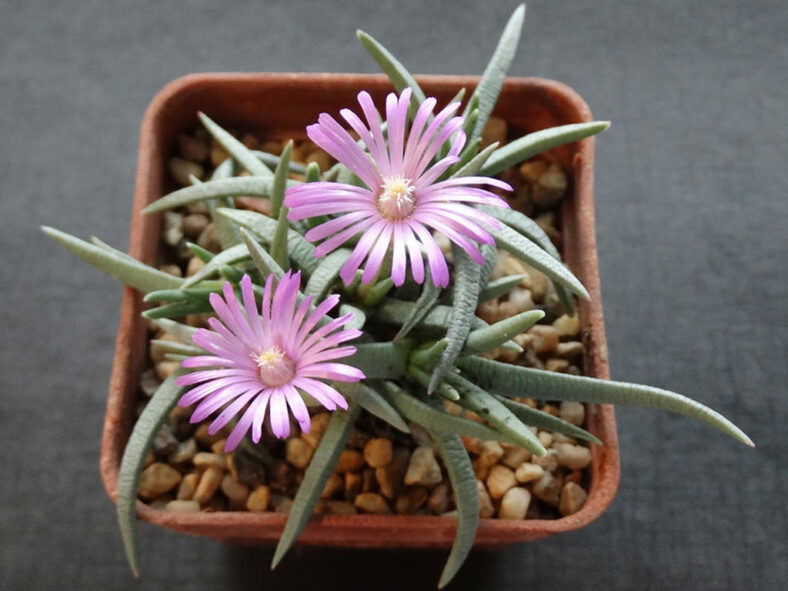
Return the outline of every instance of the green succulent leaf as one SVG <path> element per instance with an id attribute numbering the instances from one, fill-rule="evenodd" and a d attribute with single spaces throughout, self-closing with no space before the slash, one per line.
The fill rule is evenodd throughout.
<path id="1" fill-rule="evenodd" d="M 270 248 L 272 257 L 281 268 L 289 268 L 290 264 L 288 252 L 288 235 L 290 230 L 287 218 L 288 208 L 282 207 L 279 212 L 276 229 L 274 235 Z"/>
<path id="2" fill-rule="evenodd" d="M 502 87 L 509 67 L 514 57 L 519 41 L 525 16 L 525 5 L 520 4 L 515 10 L 506 25 L 491 59 L 483 74 L 475 92 L 478 97 L 478 119 L 471 140 L 480 135 L 494 108 Z"/>
<path id="3" fill-rule="evenodd" d="M 498 147 L 498 141 L 485 148 L 464 164 L 460 162 L 456 163 L 461 165 L 455 170 L 452 168 L 449 169 L 449 176 L 453 178 L 457 177 L 474 176 L 479 173 L 483 166 Z M 478 142 L 478 138 L 470 144 Z"/>
<path id="4" fill-rule="evenodd" d="M 204 355 L 205 351 L 201 348 L 193 345 L 189 345 L 178 342 L 158 339 L 154 339 L 150 341 L 151 348 L 155 348 L 163 353 L 172 353 L 178 355 L 189 356 Z"/>
<path id="5" fill-rule="evenodd" d="M 217 142 L 246 170 L 252 175 L 270 179 L 274 176 L 270 169 L 250 150 L 228 132 L 218 125 L 205 114 L 201 112 L 197 114 L 204 126 Z"/>
<path id="6" fill-rule="evenodd" d="M 460 155 L 460 159 L 448 168 L 446 172 L 439 178 L 443 179 L 453 177 L 455 173 L 468 165 L 478 154 L 478 150 L 481 143 L 480 137 L 467 144 Z"/>
<path id="7" fill-rule="evenodd" d="M 172 335 L 183 343 L 188 344 L 193 343 L 192 337 L 196 333 L 198 329 L 194 327 L 176 322 L 168 319 L 158 319 L 153 322 L 153 324 L 162 330 Z"/>
<path id="8" fill-rule="evenodd" d="M 490 426 L 515 440 L 518 444 L 537 456 L 544 457 L 546 450 L 535 434 L 514 415 L 511 411 L 492 395 L 475 384 L 452 372 L 446 375 L 447 382 L 459 391 L 461 397 L 457 404 L 480 415 Z"/>
<path id="9" fill-rule="evenodd" d="M 389 403 L 387 399 L 380 394 L 377 389 L 363 383 L 346 383 L 332 382 L 332 384 L 345 398 L 353 401 L 358 404 L 368 412 L 383 420 L 402 432 L 406 433 L 410 433 L 410 429 L 396 408 Z"/>
<path id="10" fill-rule="evenodd" d="M 240 237 L 236 228 L 226 220 L 222 219 L 215 215 L 217 207 L 234 207 L 233 199 L 227 197 L 206 200 L 205 204 L 209 211 L 211 219 L 215 225 L 218 239 L 223 250 L 240 243 Z M 235 171 L 235 167 L 232 158 L 227 158 L 215 169 L 210 180 L 224 179 L 233 177 Z M 203 184 L 198 181 L 192 184 Z"/>
<path id="11" fill-rule="evenodd" d="M 270 201 L 270 217 L 274 219 L 279 218 L 280 211 L 284 200 L 286 184 L 289 172 L 289 165 L 293 147 L 293 141 L 289 140 L 283 149 L 281 157 L 274 174 L 274 179 Z"/>
<path id="12" fill-rule="evenodd" d="M 273 274 L 275 279 L 280 280 L 284 275 L 284 271 L 273 258 L 251 235 L 245 228 L 241 228 L 240 233 L 255 266 L 263 279 L 267 279 L 268 275 Z"/>
<path id="13" fill-rule="evenodd" d="M 525 404 L 510 399 L 505 397 L 496 395 L 497 399 L 510 410 L 525 424 L 541 429 L 563 434 L 575 438 L 601 445 L 602 443 L 599 439 L 584 429 L 545 412 L 539 410 Z"/>
<path id="14" fill-rule="evenodd" d="M 137 492 L 140 476 L 148 449 L 154 437 L 183 392 L 183 388 L 176 385 L 175 380 L 184 371 L 178 370 L 160 385 L 136 422 L 124 451 L 118 475 L 117 492 L 117 517 L 128 562 L 135 576 L 138 576 L 138 558 L 136 544 L 136 506 Z"/>
<path id="15" fill-rule="evenodd" d="M 509 397 L 528 396 L 526 392 L 537 393 L 540 398 L 550 400 L 567 400 L 594 403 L 624 404 L 661 409 L 690 417 L 709 424 L 744 444 L 752 446 L 752 442 L 746 434 L 719 413 L 685 396 L 669 391 L 653 387 L 538 370 L 474 357 L 459 359 L 457 365 L 475 379 L 481 386 L 494 393 Z"/>
<path id="16" fill-rule="evenodd" d="M 143 213 L 148 214 L 179 207 L 202 201 L 226 197 L 243 196 L 269 197 L 272 189 L 273 179 L 256 176 L 244 176 L 212 180 L 201 184 L 188 186 L 177 190 L 155 201 L 143 209 Z M 296 181 L 289 181 L 288 186 L 295 185 Z"/>
<path id="17" fill-rule="evenodd" d="M 341 316 L 352 312 L 353 317 L 344 327 L 345 330 L 356 329 L 361 330 L 364 326 L 366 322 L 366 315 L 363 310 L 348 304 L 341 304 L 339 310 Z"/>
<path id="18" fill-rule="evenodd" d="M 589 294 L 582 284 L 566 266 L 537 245 L 506 225 L 502 225 L 499 229 L 491 231 L 498 247 L 504 250 L 543 273 L 553 281 L 565 287 L 579 296 L 589 300 Z"/>
<path id="19" fill-rule="evenodd" d="M 202 314 L 211 312 L 212 308 L 208 300 L 194 300 L 183 302 L 177 302 L 153 308 L 142 312 L 143 317 L 151 320 L 180 318 L 195 314 Z"/>
<path id="20" fill-rule="evenodd" d="M 312 514 L 328 479 L 331 474 L 353 428 L 354 423 L 359 411 L 359 406 L 351 402 L 347 411 L 339 410 L 334 411 L 324 434 L 306 470 L 293 502 L 286 525 L 277 545 L 272 561 L 272 569 L 277 566 L 303 530 Z"/>
<path id="21" fill-rule="evenodd" d="M 257 150 L 250 151 L 257 157 L 270 169 L 274 170 L 279 164 L 281 157 L 270 153 Z M 306 175 L 307 171 L 307 167 L 302 164 L 295 162 L 291 160 L 288 165 L 288 172 L 302 175 Z"/>
<path id="22" fill-rule="evenodd" d="M 509 275 L 490 282 L 484 287 L 480 293 L 479 298 L 480 303 L 495 299 L 508 293 L 520 284 L 527 275 L 519 274 L 517 275 Z"/>
<path id="23" fill-rule="evenodd" d="M 470 332 L 465 343 L 462 354 L 470 354 L 488 352 L 502 345 L 514 337 L 527 330 L 546 315 L 542 310 L 529 310 L 507 318 L 487 327 Z"/>
<path id="24" fill-rule="evenodd" d="M 467 255 L 464 250 L 453 245 L 455 278 L 454 283 L 453 315 L 446 334 L 449 343 L 441 355 L 440 359 L 432 374 L 428 389 L 429 394 L 442 382 L 446 373 L 451 370 L 465 343 L 467 337 L 471 330 L 472 319 L 478 304 L 478 296 L 480 289 L 480 279 L 481 267 Z"/>
<path id="25" fill-rule="evenodd" d="M 367 379 L 382 379 L 399 378 L 407 375 L 408 359 L 411 347 L 411 343 L 404 341 L 399 343 L 386 342 L 380 343 L 364 343 L 355 345 L 357 350 L 355 354 L 346 358 L 344 362 L 363 371 Z"/>
<path id="26" fill-rule="evenodd" d="M 218 210 L 218 214 L 224 217 L 254 233 L 265 243 L 270 244 L 276 231 L 277 221 L 260 213 L 249 211 L 223 208 Z M 289 230 L 287 234 L 287 250 L 291 259 L 299 269 L 309 276 L 314 271 L 321 261 L 314 256 L 314 246 L 295 230 Z"/>
<path id="27" fill-rule="evenodd" d="M 393 280 L 389 277 L 380 280 L 371 286 L 364 297 L 363 305 L 366 307 L 374 307 L 389 292 L 394 285 Z"/>
<path id="28" fill-rule="evenodd" d="M 449 338 L 443 338 L 429 345 L 425 345 L 412 351 L 409 358 L 409 364 L 416 365 L 423 367 L 430 367 L 436 363 L 449 345 Z"/>
<path id="29" fill-rule="evenodd" d="M 223 251 L 215 256 L 198 271 L 193 275 L 184 280 L 180 279 L 181 284 L 180 287 L 185 288 L 193 286 L 219 272 L 225 266 L 245 259 L 249 257 L 248 247 L 244 244 L 239 244 Z"/>
<path id="30" fill-rule="evenodd" d="M 144 264 L 125 253 L 107 246 L 98 246 L 94 245 L 51 227 L 42 226 L 42 231 L 59 244 L 94 267 L 130 286 L 143 292 L 147 292 L 165 289 L 172 289 L 180 286 L 181 279 Z"/>
<path id="31" fill-rule="evenodd" d="M 473 545 L 478 527 L 479 513 L 479 498 L 475 474 L 472 467 L 470 459 L 459 436 L 427 430 L 434 441 L 446 467 L 455 497 L 457 506 L 457 530 L 452 548 L 439 581 L 438 588 L 442 588 L 450 582 L 464 562 Z"/>
<path id="32" fill-rule="evenodd" d="M 307 166 L 305 173 L 305 182 L 316 182 L 320 180 L 320 170 L 319 165 L 315 162 L 310 162 Z"/>
<path id="33" fill-rule="evenodd" d="M 494 176 L 503 170 L 526 160 L 540 153 L 561 145 L 577 141 L 597 134 L 607 129 L 611 123 L 607 121 L 596 121 L 592 122 L 563 125 L 534 132 L 508 143 L 495 151 L 482 168 L 480 173 L 486 176 Z"/>
<path id="34" fill-rule="evenodd" d="M 373 320 L 382 324 L 396 326 L 401 326 L 404 320 L 411 316 L 417 308 L 417 303 L 404 301 L 393 298 L 384 298 L 374 312 L 372 316 Z M 428 312 L 414 328 L 432 332 L 445 331 L 449 327 L 454 309 L 450 306 L 436 305 Z M 488 326 L 486 322 L 474 315 L 471 319 L 471 330 Z"/>
<path id="35" fill-rule="evenodd" d="M 321 259 L 317 267 L 311 275 L 304 290 L 304 294 L 312 295 L 317 299 L 323 298 L 330 290 L 332 286 L 338 279 L 339 273 L 342 267 L 352 253 L 350 249 L 342 248 L 333 251 Z"/>
<path id="36" fill-rule="evenodd" d="M 422 368 L 417 365 L 411 364 L 408 368 L 408 374 L 412 378 L 426 389 L 430 382 L 430 375 L 425 372 Z M 459 400 L 460 396 L 456 389 L 445 382 L 439 384 L 435 392 L 442 397 L 450 401 L 455 402 Z"/>
<path id="37" fill-rule="evenodd" d="M 415 303 L 407 317 L 403 319 L 401 328 L 393 340 L 395 342 L 405 338 L 424 318 L 433 308 L 437 303 L 441 293 L 441 288 L 435 285 L 433 281 L 429 270 L 427 270 L 421 293 Z"/>
<path id="38" fill-rule="evenodd" d="M 495 440 L 515 444 L 515 441 L 484 424 L 445 412 L 435 397 L 422 397 L 408 393 L 392 382 L 386 380 L 383 387 L 386 396 L 397 411 L 405 418 L 428 429 L 486 440 Z"/>
<path id="39" fill-rule="evenodd" d="M 488 244 L 484 244 L 480 246 L 480 251 L 485 260 L 484 265 L 480 268 L 479 279 L 479 290 L 483 289 L 489 282 L 489 279 L 493 272 L 497 264 L 498 250 L 494 245 Z M 477 295 L 477 306 L 478 304 L 478 293 Z"/>
<path id="40" fill-rule="evenodd" d="M 389 78 L 396 90 L 401 93 L 407 87 L 412 88 L 412 96 L 409 108 L 409 116 L 413 117 L 418 107 L 426 98 L 424 93 L 414 78 L 400 62 L 382 45 L 372 37 L 363 31 L 357 30 L 357 36 L 366 50 L 374 59 Z"/>

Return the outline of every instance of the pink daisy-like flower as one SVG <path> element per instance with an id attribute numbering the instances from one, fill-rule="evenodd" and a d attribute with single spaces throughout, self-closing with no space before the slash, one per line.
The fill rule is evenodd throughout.
<path id="1" fill-rule="evenodd" d="M 358 234 L 363 233 L 340 273 L 345 284 L 349 285 L 362 263 L 366 261 L 361 280 L 366 284 L 375 278 L 391 246 L 391 278 L 396 286 L 404 282 L 409 258 L 412 277 L 418 283 L 424 282 L 424 251 L 435 285 L 448 286 L 449 273 L 446 261 L 432 234 L 436 230 L 459 246 L 478 264 L 485 263 L 477 244 L 494 244 L 493 238 L 480 224 L 498 229 L 499 223 L 487 214 L 467 205 L 477 203 L 509 207 L 499 196 L 473 185 L 485 185 L 511 190 L 507 183 L 487 177 L 475 176 L 436 181 L 458 158 L 466 140 L 461 116 L 452 117 L 460 105 L 452 102 L 430 120 L 437 101 L 428 97 L 418 109 L 405 139 L 411 90 L 407 88 L 399 98 L 392 92 L 386 99 L 387 141 L 384 137 L 380 116 L 367 92 L 359 92 L 358 99 L 366 119 L 366 125 L 350 109 L 342 109 L 341 115 L 367 147 L 365 152 L 342 125 L 326 113 L 320 115 L 317 123 L 306 127 L 309 138 L 355 174 L 367 187 L 328 182 L 305 183 L 288 189 L 285 201 L 291 221 L 324 215 L 337 216 L 309 230 L 305 236 L 312 242 L 324 241 L 315 248 L 315 256 L 322 257 Z M 448 155 L 430 166 L 438 150 L 454 136 Z"/>
<path id="2" fill-rule="evenodd" d="M 218 317 L 207 320 L 213 330 L 199 329 L 193 337 L 193 342 L 210 354 L 188 358 L 181 364 L 186 368 L 206 368 L 176 378 L 179 386 L 193 386 L 178 402 L 185 408 L 199 402 L 191 417 L 191 423 L 200 422 L 216 411 L 222 410 L 209 426 L 209 433 L 214 434 L 237 416 L 241 417 L 226 440 L 226 451 L 234 449 L 251 427 L 253 442 L 259 442 L 267 410 L 270 417 L 271 430 L 277 438 L 286 438 L 290 431 L 290 412 L 304 433 L 310 430 L 310 417 L 302 392 L 308 395 L 327 409 L 347 408 L 347 403 L 339 392 L 321 380 L 356 382 L 366 377 L 361 370 L 333 360 L 355 354 L 355 347 L 337 345 L 359 337 L 362 331 L 354 329 L 338 330 L 352 319 L 352 313 L 332 320 L 314 330 L 318 323 L 339 301 L 339 295 L 331 295 L 310 311 L 312 296 L 307 297 L 297 306 L 300 273 L 286 272 L 274 290 L 272 276 L 268 277 L 264 289 L 261 312 L 257 310 L 251 279 L 246 275 L 241 282 L 243 310 L 229 282 L 224 285 L 224 297 L 211 293 L 210 302 Z"/>

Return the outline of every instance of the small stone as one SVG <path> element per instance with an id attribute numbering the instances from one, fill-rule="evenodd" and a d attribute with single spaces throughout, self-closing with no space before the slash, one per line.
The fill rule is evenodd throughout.
<path id="1" fill-rule="evenodd" d="M 573 482 L 578 485 L 582 482 L 583 476 L 583 471 L 578 469 L 574 470 L 564 477 L 563 481 L 564 485 L 568 482 Z"/>
<path id="2" fill-rule="evenodd" d="M 407 487 L 403 495 L 397 498 L 395 505 L 395 511 L 399 514 L 412 514 L 419 510 L 426 501 L 429 493 L 426 488 L 419 486 Z"/>
<path id="3" fill-rule="evenodd" d="M 515 288 L 508 294 L 508 302 L 513 305 L 517 313 L 519 313 L 533 309 L 535 306 L 531 291 L 529 289 Z"/>
<path id="4" fill-rule="evenodd" d="M 179 500 L 191 500 L 199 482 L 200 476 L 198 473 L 191 473 L 184 476 L 183 477 L 179 486 L 176 497 Z"/>
<path id="5" fill-rule="evenodd" d="M 481 448 L 478 453 L 478 460 L 481 466 L 486 467 L 490 467 L 496 464 L 504 456 L 504 450 L 500 443 L 496 441 L 485 441 L 481 443 Z"/>
<path id="6" fill-rule="evenodd" d="M 482 518 L 488 518 L 493 516 L 495 512 L 495 509 L 489 493 L 483 482 L 477 479 L 477 490 L 479 498 L 479 516 Z"/>
<path id="7" fill-rule="evenodd" d="M 487 488 L 490 494 L 493 499 L 499 499 L 511 488 L 517 484 L 513 470 L 501 465 L 496 465 L 491 468 L 486 481 Z"/>
<path id="8" fill-rule="evenodd" d="M 267 510 L 271 499 L 271 492 L 269 486 L 261 485 L 251 492 L 247 498 L 246 505 L 247 510 L 253 512 L 263 512 Z"/>
<path id="9" fill-rule="evenodd" d="M 565 172 L 556 164 L 550 164 L 542 174 L 533 188 L 532 197 L 532 201 L 539 207 L 547 209 L 554 207 L 558 204 L 565 195 L 568 184 L 568 180 Z"/>
<path id="10" fill-rule="evenodd" d="M 545 471 L 552 472 L 558 469 L 559 464 L 557 451 L 554 449 L 548 449 L 546 454 L 544 457 L 532 456 L 531 463 L 541 466 Z"/>
<path id="11" fill-rule="evenodd" d="M 541 411 L 552 415 L 559 418 L 560 414 L 559 408 L 551 404 L 545 404 L 541 407 Z"/>
<path id="12" fill-rule="evenodd" d="M 332 163 L 331 158 L 328 154 L 321 150 L 316 151 L 312 152 L 306 157 L 305 163 L 308 164 L 312 162 L 316 162 L 319 167 L 321 172 L 325 172 L 331 167 Z"/>
<path id="13" fill-rule="evenodd" d="M 221 144 L 214 140 L 212 140 L 210 150 L 210 158 L 211 164 L 214 168 L 218 166 L 225 160 L 229 157 L 228 153 Z"/>
<path id="14" fill-rule="evenodd" d="M 366 513 L 377 514 L 390 514 L 391 511 L 384 497 L 377 493 L 369 492 L 357 495 L 354 502 L 355 507 Z"/>
<path id="15" fill-rule="evenodd" d="M 138 489 L 139 496 L 148 499 L 153 499 L 171 490 L 181 482 L 181 474 L 176 470 L 167 464 L 156 462 L 144 469 L 141 474 Z"/>
<path id="16" fill-rule="evenodd" d="M 197 244 L 203 248 L 212 252 L 218 252 L 220 249 L 220 244 L 216 227 L 214 223 L 209 223 L 198 237 Z"/>
<path id="17" fill-rule="evenodd" d="M 169 427 L 165 424 L 158 431 L 152 442 L 152 448 L 157 455 L 161 457 L 166 457 L 173 453 L 178 448 L 178 442 L 172 433 Z"/>
<path id="18" fill-rule="evenodd" d="M 344 480 L 344 488 L 345 490 L 344 495 L 346 500 L 351 501 L 362 491 L 363 479 L 361 474 L 353 472 L 346 472 Z"/>
<path id="19" fill-rule="evenodd" d="M 531 493 L 524 488 L 519 487 L 515 487 L 508 490 L 502 498 L 499 513 L 499 518 L 504 519 L 524 519 L 529 507 L 531 499 Z"/>
<path id="20" fill-rule="evenodd" d="M 277 495 L 272 498 L 273 500 L 272 505 L 275 512 L 283 514 L 289 514 L 293 504 L 293 499 L 289 497 Z"/>
<path id="21" fill-rule="evenodd" d="M 545 472 L 541 479 L 534 483 L 532 489 L 534 495 L 546 503 L 557 507 L 560 499 L 561 485 L 560 479 L 556 478 L 549 472 Z"/>
<path id="22" fill-rule="evenodd" d="M 335 468 L 335 471 L 339 473 L 354 472 L 361 470 L 365 463 L 364 461 L 364 457 L 360 451 L 345 449 L 341 453 Z"/>
<path id="23" fill-rule="evenodd" d="M 204 170 L 202 166 L 194 162 L 191 162 L 182 158 L 172 158 L 168 163 L 168 169 L 173 179 L 182 186 L 190 186 L 192 183 L 189 177 L 193 176 L 200 180 L 204 178 Z"/>
<path id="24" fill-rule="evenodd" d="M 159 270 L 170 275 L 177 277 L 182 277 L 182 273 L 181 268 L 177 265 L 171 264 L 160 265 Z"/>
<path id="25" fill-rule="evenodd" d="M 556 443 L 563 443 L 578 444 L 577 440 L 566 435 L 561 433 L 553 433 L 553 446 L 554 448 Z"/>
<path id="26" fill-rule="evenodd" d="M 181 513 L 185 513 L 198 512 L 200 509 L 200 504 L 192 500 L 172 500 L 167 503 L 164 510 L 168 512 Z"/>
<path id="27" fill-rule="evenodd" d="M 515 477 L 518 482 L 522 483 L 526 483 L 538 480 L 543 476 L 544 470 L 541 466 L 528 462 L 519 465 L 515 471 Z"/>
<path id="28" fill-rule="evenodd" d="M 228 498 L 233 506 L 238 507 L 244 507 L 250 492 L 248 487 L 236 481 L 230 474 L 224 476 L 221 482 L 221 490 Z"/>
<path id="29" fill-rule="evenodd" d="M 582 425 L 585 420 L 585 406 L 583 403 L 572 401 L 563 401 L 560 405 L 560 418 L 574 425 Z"/>
<path id="30" fill-rule="evenodd" d="M 345 501 L 331 500 L 327 500 L 326 503 L 327 512 L 333 514 L 356 514 L 357 511 L 354 505 L 350 503 Z"/>
<path id="31" fill-rule="evenodd" d="M 205 452 L 199 452 L 194 456 L 193 461 L 194 465 L 200 468 L 207 468 L 213 466 L 223 471 L 226 467 L 226 461 L 223 455 Z"/>
<path id="32" fill-rule="evenodd" d="M 444 484 L 440 484 L 431 493 L 427 502 L 428 507 L 437 515 L 445 513 L 449 507 L 449 493 L 448 486 Z"/>
<path id="33" fill-rule="evenodd" d="M 357 429 L 353 429 L 350 434 L 345 447 L 356 450 L 362 450 L 366 444 L 372 437 L 368 434 L 363 432 Z"/>
<path id="34" fill-rule="evenodd" d="M 422 484 L 428 485 L 440 483 L 443 479 L 440 467 L 435 457 L 433 449 L 426 447 L 417 447 L 411 456 L 410 461 L 404 479 L 405 485 Z"/>
<path id="35" fill-rule="evenodd" d="M 199 258 L 193 255 L 189 260 L 186 271 L 186 276 L 190 277 L 194 275 L 202 269 L 207 264 Z"/>
<path id="36" fill-rule="evenodd" d="M 394 449 L 392 459 L 386 466 L 375 469 L 375 475 L 379 485 L 380 491 L 386 498 L 393 499 L 399 494 L 403 486 L 403 482 L 404 476 L 409 466 L 410 452 L 407 448 L 399 447 Z"/>
<path id="37" fill-rule="evenodd" d="M 177 139 L 180 153 L 184 159 L 195 162 L 202 162 L 207 158 L 209 151 L 208 144 L 204 141 L 186 134 L 180 134 Z"/>
<path id="38" fill-rule="evenodd" d="M 377 468 L 385 466 L 391 461 L 393 453 L 393 448 L 390 440 L 383 438 L 376 438 L 368 441 L 364 447 L 363 454 L 366 463 L 373 468 Z"/>
<path id="39" fill-rule="evenodd" d="M 143 468 L 146 468 L 152 464 L 156 462 L 156 456 L 152 451 L 148 451 L 144 460 L 143 464 Z"/>
<path id="40" fill-rule="evenodd" d="M 575 483 L 570 481 L 563 486 L 560 497 L 559 512 L 565 516 L 573 514 L 581 509 L 587 497 L 587 493 L 582 487 Z"/>
<path id="41" fill-rule="evenodd" d="M 282 141 L 277 140 L 267 140 L 262 143 L 261 150 L 265 152 L 276 155 L 280 155 L 283 149 Z"/>
<path id="42" fill-rule="evenodd" d="M 217 441 L 223 438 L 221 431 L 211 435 L 209 432 L 209 423 L 202 423 L 195 432 L 194 437 L 199 444 L 207 448 Z"/>
<path id="43" fill-rule="evenodd" d="M 555 350 L 559 342 L 559 333 L 555 328 L 549 325 L 541 325 L 537 324 L 529 329 L 528 333 L 535 337 L 534 344 L 535 351 L 539 354 L 549 353 Z"/>
<path id="44" fill-rule="evenodd" d="M 545 368 L 549 371 L 563 373 L 567 371 L 569 367 L 569 363 L 568 360 L 559 358 L 549 358 L 545 363 Z"/>
<path id="45" fill-rule="evenodd" d="M 506 142 L 507 136 L 507 124 L 505 120 L 499 117 L 490 117 L 485 125 L 484 125 L 481 136 L 481 148 L 484 148 L 497 141 L 501 146 Z"/>
<path id="46" fill-rule="evenodd" d="M 537 437 L 542 444 L 545 448 L 549 448 L 553 441 L 554 437 L 553 433 L 546 431 L 540 430 L 537 435 Z"/>
<path id="47" fill-rule="evenodd" d="M 284 494 L 288 492 L 293 482 L 293 469 L 287 462 L 280 460 L 275 460 L 268 468 L 268 484 L 273 491 Z"/>
<path id="48" fill-rule="evenodd" d="M 558 332 L 559 336 L 563 337 L 567 336 L 574 337 L 578 335 L 580 331 L 580 321 L 578 315 L 572 316 L 562 315 L 553 322 L 553 326 Z"/>
<path id="49" fill-rule="evenodd" d="M 149 398 L 154 394 L 161 384 L 161 380 L 159 380 L 153 368 L 149 368 L 142 373 L 140 377 L 140 387 L 145 395 Z"/>
<path id="50" fill-rule="evenodd" d="M 155 368 L 157 376 L 163 381 L 165 380 L 181 367 L 180 362 L 172 361 L 163 361 L 156 364 Z"/>
<path id="51" fill-rule="evenodd" d="M 209 219 L 206 215 L 197 213 L 199 214 L 192 214 L 188 215 L 183 218 L 183 232 L 185 236 L 192 238 L 198 238 L 199 236 L 209 223 Z"/>
<path id="52" fill-rule="evenodd" d="M 236 480 L 250 488 L 255 488 L 266 483 L 266 475 L 265 468 L 261 460 L 251 453 L 242 448 L 235 450 L 230 460 L 230 472 Z"/>
<path id="53" fill-rule="evenodd" d="M 481 462 L 478 458 L 472 459 L 472 467 L 475 477 L 480 480 L 485 480 L 488 475 L 490 470 L 490 466 Z"/>
<path id="54" fill-rule="evenodd" d="M 557 345 L 555 353 L 560 357 L 569 359 L 584 354 L 584 347 L 582 343 L 578 341 L 569 341 L 560 343 Z"/>
<path id="55" fill-rule="evenodd" d="M 534 302 L 543 302 L 549 290 L 550 282 L 545 274 L 529 266 L 526 266 L 528 279 L 524 281 L 531 293 Z"/>
<path id="56" fill-rule="evenodd" d="M 299 437 L 293 437 L 295 438 L 288 439 L 286 445 L 286 458 L 289 463 L 299 468 L 304 468 L 309 464 L 315 449 L 305 440 Z"/>
<path id="57" fill-rule="evenodd" d="M 192 437 L 186 440 L 178 443 L 176 449 L 170 454 L 168 459 L 170 463 L 177 464 L 186 462 L 192 460 L 197 453 L 197 446 L 196 442 Z"/>
<path id="58" fill-rule="evenodd" d="M 321 498 L 327 499 L 333 496 L 341 490 L 343 489 L 343 481 L 342 477 L 335 473 L 332 473 L 329 477 L 325 484 L 323 492 L 321 494 Z"/>
<path id="59" fill-rule="evenodd" d="M 530 182 L 536 182 L 547 168 L 547 162 L 543 160 L 536 160 L 523 163 L 519 168 L 520 173 L 524 179 Z"/>
<path id="60" fill-rule="evenodd" d="M 578 445 L 574 445 L 569 443 L 558 443 L 555 447 L 557 454 L 558 462 L 563 466 L 573 469 L 581 469 L 587 467 L 591 462 L 591 451 L 586 447 Z"/>
<path id="61" fill-rule="evenodd" d="M 201 504 L 206 502 L 211 499 L 220 485 L 224 475 L 224 470 L 214 466 L 210 466 L 203 472 L 194 494 L 193 499 Z"/>
<path id="62" fill-rule="evenodd" d="M 521 447 L 517 446 L 510 446 L 505 449 L 502 459 L 501 457 L 501 463 L 513 469 L 515 469 L 525 462 L 527 462 L 531 455 L 528 451 Z"/>
<path id="63" fill-rule="evenodd" d="M 226 457 L 225 447 L 226 445 L 226 438 L 223 438 L 213 443 L 210 447 L 212 453 L 220 455 Z"/>
<path id="64" fill-rule="evenodd" d="M 326 412 L 321 412 L 311 417 L 311 423 L 309 433 L 301 433 L 301 438 L 307 441 L 313 448 L 317 448 L 327 427 L 330 420 L 330 414 Z"/>
<path id="65" fill-rule="evenodd" d="M 378 490 L 378 485 L 375 474 L 375 469 L 367 467 L 362 471 L 362 492 L 374 492 Z"/>

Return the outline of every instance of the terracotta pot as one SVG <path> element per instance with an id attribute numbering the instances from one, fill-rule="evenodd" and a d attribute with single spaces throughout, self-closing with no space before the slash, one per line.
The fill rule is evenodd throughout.
<path id="1" fill-rule="evenodd" d="M 270 137 L 304 137 L 304 127 L 324 111 L 335 113 L 342 107 L 355 105 L 357 91 L 367 89 L 378 102 L 392 89 L 383 75 L 327 74 L 276 74 L 196 74 L 179 79 L 166 86 L 150 104 L 142 124 L 129 254 L 151 264 L 157 256 L 160 216 L 142 216 L 141 209 L 172 189 L 166 173 L 167 158 L 174 152 L 176 135 L 194 129 L 199 109 L 224 126 L 263 132 Z M 564 257 L 593 298 L 579 304 L 588 375 L 607 379 L 608 368 L 599 285 L 594 226 L 593 187 L 593 138 L 558 148 L 551 153 L 571 171 L 573 194 L 565 200 L 563 215 Z M 612 501 L 619 481 L 619 457 L 614 411 L 610 405 L 589 406 L 588 428 L 604 442 L 605 446 L 593 446 L 589 497 L 580 512 L 555 520 L 511 520 L 481 519 L 476 543 L 488 546 L 534 540 L 581 527 L 596 519 Z M 115 501 L 120 460 L 134 421 L 138 379 L 144 365 L 146 353 L 146 328 L 139 315 L 143 308 L 139 292 L 125 288 L 102 442 L 101 471 L 108 494 Z M 314 518 L 299 538 L 302 544 L 367 547 L 449 547 L 455 533 L 455 520 L 429 516 L 322 515 Z M 507 81 L 495 113 L 526 133 L 551 126 L 592 120 L 588 106 L 573 90 L 557 82 L 534 78 L 520 78 Z M 138 501 L 139 518 L 178 531 L 209 536 L 226 541 L 276 542 L 287 516 L 273 513 L 222 512 L 177 514 L 159 511 Z M 473 88 L 479 80 L 475 77 L 423 76 L 417 79 L 427 94 L 445 103 L 462 87 Z"/>

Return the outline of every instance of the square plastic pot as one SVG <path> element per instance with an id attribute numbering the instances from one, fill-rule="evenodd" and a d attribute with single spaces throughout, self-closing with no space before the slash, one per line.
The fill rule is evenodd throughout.
<path id="1" fill-rule="evenodd" d="M 304 137 L 304 126 L 316 120 L 319 112 L 337 113 L 341 107 L 354 107 L 358 90 L 367 89 L 378 104 L 392 88 L 383 75 L 331 74 L 193 74 L 170 83 L 153 99 L 142 121 L 129 253 L 143 262 L 155 263 L 159 242 L 160 216 L 144 216 L 140 210 L 172 189 L 165 166 L 174 151 L 178 134 L 191 131 L 197 125 L 196 112 L 203 111 L 223 126 L 258 131 L 269 137 Z M 601 302 L 594 225 L 593 178 L 594 140 L 590 138 L 552 150 L 571 175 L 571 193 L 564 201 L 562 213 L 563 257 L 588 290 L 592 300 L 579 302 L 587 375 L 607 379 L 608 367 Z M 614 411 L 610 405 L 590 405 L 588 411 L 588 429 L 604 442 L 604 446 L 593 446 L 589 498 L 576 514 L 553 520 L 481 520 L 475 543 L 491 546 L 534 540 L 583 527 L 600 516 L 614 498 L 619 478 L 619 456 Z M 143 309 L 140 293 L 126 287 L 122 307 L 102 441 L 101 472 L 109 496 L 115 501 L 120 460 L 134 422 L 139 377 L 146 359 L 146 326 L 140 315 Z M 456 521 L 436 516 L 316 515 L 299 538 L 301 544 L 332 546 L 373 547 L 449 547 L 455 534 Z M 576 92 L 559 82 L 535 78 L 508 78 L 494 114 L 507 120 L 510 126 L 525 133 L 548 127 L 592 120 L 589 108 Z M 276 543 L 287 517 L 276 513 L 225 512 L 171 513 L 160 511 L 138 501 L 137 508 L 140 519 L 178 531 L 234 542 Z M 417 79 L 427 95 L 437 97 L 440 105 L 449 101 L 461 87 L 475 88 L 478 77 L 422 76 Z"/>

